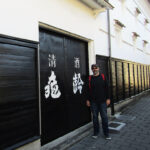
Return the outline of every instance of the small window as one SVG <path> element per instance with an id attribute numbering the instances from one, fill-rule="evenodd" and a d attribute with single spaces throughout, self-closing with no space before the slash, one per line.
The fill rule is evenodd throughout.
<path id="1" fill-rule="evenodd" d="M 115 25 L 120 27 L 121 28 L 125 27 L 125 25 L 118 20 L 115 19 L 114 22 L 115 20 Z"/>
<path id="2" fill-rule="evenodd" d="M 141 12 L 137 7 L 136 9 L 136 13 L 137 15 L 141 14 Z"/>
<path id="3" fill-rule="evenodd" d="M 135 32 L 131 32 L 133 33 L 133 37 L 136 38 L 141 36 Z"/>
<path id="4" fill-rule="evenodd" d="M 146 46 L 148 43 L 148 41 L 144 40 L 143 41 L 143 47 L 147 47 Z"/>
<path id="5" fill-rule="evenodd" d="M 146 20 L 144 22 L 145 26 L 149 23 L 148 19 L 144 19 Z"/>

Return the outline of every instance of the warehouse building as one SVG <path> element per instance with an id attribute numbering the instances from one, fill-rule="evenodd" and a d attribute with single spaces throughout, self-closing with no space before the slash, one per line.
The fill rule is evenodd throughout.
<path id="1" fill-rule="evenodd" d="M 0 16 L 1 20 L 0 29 L 0 134 L 0 149 L 14 149 L 23 150 L 21 149 L 34 150 L 43 149 L 54 147 L 66 141 L 70 144 L 72 138 L 82 133 L 84 137 L 86 132 L 91 126 L 91 116 L 90 111 L 85 104 L 87 93 L 87 82 L 88 76 L 91 72 L 90 68 L 91 64 L 97 62 L 100 66 L 101 70 L 108 79 L 110 84 L 112 104 L 110 108 L 112 116 L 115 112 L 115 108 L 118 103 L 122 103 L 132 97 L 149 91 L 150 85 L 150 22 L 150 0 L 141 0 L 118 0 L 114 1 L 98 0 L 17 0 L 10 1 L 6 0 L 1 2 L 0 9 Z"/>

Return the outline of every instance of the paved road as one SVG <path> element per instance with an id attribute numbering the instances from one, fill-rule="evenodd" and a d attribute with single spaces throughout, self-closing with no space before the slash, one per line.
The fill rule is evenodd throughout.
<path id="1" fill-rule="evenodd" d="M 102 131 L 100 134 L 98 138 L 94 139 L 91 137 L 92 133 L 87 137 L 86 137 L 68 149 L 69 150 L 150 150 L 150 96 L 146 96 L 131 104 L 122 111 L 121 116 L 125 116 L 124 118 L 120 119 L 115 119 L 115 121 L 126 123 L 126 126 L 125 126 L 121 129 L 119 133 L 111 133 L 112 140 L 110 141 L 104 139 L 102 133 Z"/>

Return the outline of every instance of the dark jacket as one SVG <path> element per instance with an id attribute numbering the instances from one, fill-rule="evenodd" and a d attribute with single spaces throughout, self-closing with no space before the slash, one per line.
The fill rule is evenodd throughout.
<path id="1" fill-rule="evenodd" d="M 106 102 L 107 101 L 105 100 L 110 98 L 109 89 L 108 83 L 105 77 L 104 78 L 101 74 L 98 76 L 91 76 L 91 80 L 89 77 L 89 93 L 88 98 L 91 102 L 100 103 Z"/>

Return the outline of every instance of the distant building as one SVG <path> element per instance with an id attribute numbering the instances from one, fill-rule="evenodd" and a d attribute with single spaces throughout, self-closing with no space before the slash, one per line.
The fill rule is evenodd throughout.
<path id="1" fill-rule="evenodd" d="M 109 2 L 105 0 L 14 0 L 12 1 L 6 0 L 1 2 L 0 9 L 0 108 L 0 149 L 16 149 L 20 150 L 24 149 L 39 150 L 52 145 L 56 145 L 64 139 L 68 140 L 76 132 L 80 132 L 79 128 L 87 127 L 91 120 L 90 110 L 85 105 L 87 92 L 86 88 L 88 76 L 91 72 L 90 67 L 95 62 L 99 64 L 101 70 L 109 80 L 111 90 L 112 108 L 112 115 L 115 110 L 115 106 L 118 102 L 147 90 L 150 88 L 150 7 L 150 0 L 110 0 Z"/>

